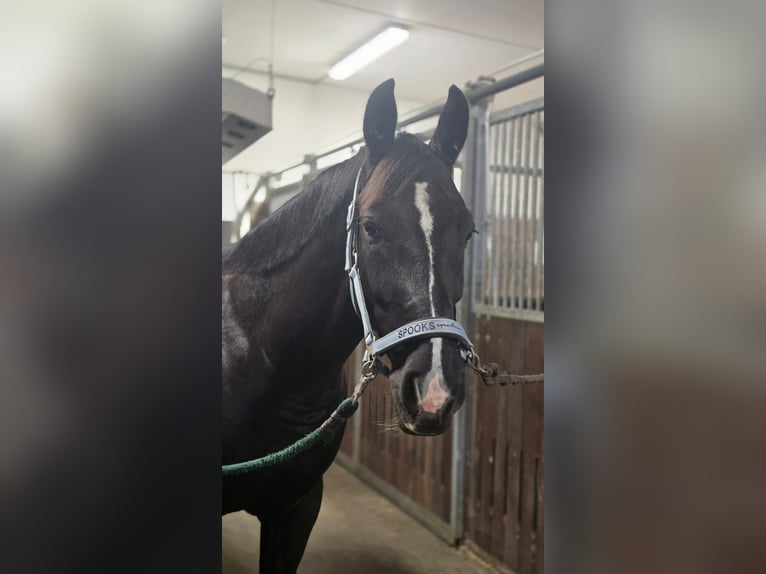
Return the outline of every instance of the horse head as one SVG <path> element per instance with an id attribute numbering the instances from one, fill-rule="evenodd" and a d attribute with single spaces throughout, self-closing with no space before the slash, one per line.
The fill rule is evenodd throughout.
<path id="1" fill-rule="evenodd" d="M 464 279 L 464 250 L 474 230 L 473 219 L 453 181 L 453 166 L 465 141 L 468 124 L 468 104 L 461 90 L 452 86 L 433 135 L 428 145 L 409 133 L 396 135 L 397 112 L 391 79 L 376 88 L 369 97 L 364 118 L 364 134 L 367 151 L 364 182 L 360 189 L 357 211 L 357 258 L 361 283 L 372 328 L 380 335 L 391 333 L 415 321 L 422 321 L 425 329 L 428 320 L 436 318 L 456 319 L 456 305 L 462 296 Z M 386 351 L 391 364 L 392 397 L 402 430 L 410 434 L 431 435 L 444 433 L 464 398 L 465 349 L 453 337 L 410 338 Z"/>

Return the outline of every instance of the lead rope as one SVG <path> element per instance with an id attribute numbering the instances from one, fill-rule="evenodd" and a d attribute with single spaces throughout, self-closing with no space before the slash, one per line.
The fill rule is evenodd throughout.
<path id="1" fill-rule="evenodd" d="M 342 401 L 321 426 L 302 438 L 281 450 L 262 457 L 242 462 L 222 466 L 222 476 L 229 476 L 243 474 L 256 470 L 267 468 L 291 459 L 297 455 L 321 442 L 328 445 L 341 427 L 357 410 L 361 396 L 367 386 L 377 375 L 376 361 L 368 360 L 363 363 L 360 377 L 351 396 Z"/>
<path id="2" fill-rule="evenodd" d="M 480 358 L 472 347 L 467 354 L 466 361 L 467 365 L 472 369 L 475 374 L 479 376 L 484 384 L 488 386 L 498 385 L 503 386 L 509 385 L 513 386 L 540 383 L 544 383 L 544 373 L 525 375 L 514 374 L 507 371 L 500 372 L 499 364 L 495 363 L 489 363 L 481 365 Z"/>
<path id="3" fill-rule="evenodd" d="M 362 365 L 360 377 L 351 396 L 345 399 L 318 428 L 284 449 L 256 459 L 222 466 L 222 475 L 227 476 L 244 474 L 252 471 L 270 467 L 290 459 L 321 442 L 329 444 L 343 424 L 357 411 L 361 396 L 370 382 L 376 378 L 379 364 L 375 356 L 366 358 Z M 495 362 L 481 365 L 478 354 L 471 347 L 465 359 L 468 365 L 482 380 L 485 385 L 492 386 L 520 385 L 544 382 L 544 373 L 532 375 L 516 375 L 509 372 L 499 372 L 499 367 Z"/>

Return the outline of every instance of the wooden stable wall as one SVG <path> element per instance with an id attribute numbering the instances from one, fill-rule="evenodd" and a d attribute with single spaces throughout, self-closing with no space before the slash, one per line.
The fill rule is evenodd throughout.
<path id="1" fill-rule="evenodd" d="M 358 369 L 358 359 L 356 351 L 345 363 L 343 367 L 343 373 L 345 378 L 349 397 L 351 394 L 355 385 Z M 353 456 L 354 437 L 353 428 L 354 420 L 352 419 L 347 425 L 344 434 L 343 440 L 341 444 L 341 452 L 349 458 Z M 355 416 L 359 416 L 359 412 Z"/>
<path id="2" fill-rule="evenodd" d="M 512 387 L 487 387 L 474 380 L 468 458 L 468 488 L 466 518 L 466 539 L 518 574 L 543 573 L 543 386 L 538 384 Z M 482 316 L 477 318 L 473 338 L 482 361 L 494 361 L 516 373 L 543 373 L 543 324 L 502 318 Z"/>

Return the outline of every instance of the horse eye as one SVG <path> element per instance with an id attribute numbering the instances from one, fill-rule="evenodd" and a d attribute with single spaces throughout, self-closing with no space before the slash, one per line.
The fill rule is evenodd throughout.
<path id="1" fill-rule="evenodd" d="M 370 237 L 376 236 L 378 233 L 378 229 L 374 222 L 368 220 L 363 223 L 363 228 L 366 235 Z"/>

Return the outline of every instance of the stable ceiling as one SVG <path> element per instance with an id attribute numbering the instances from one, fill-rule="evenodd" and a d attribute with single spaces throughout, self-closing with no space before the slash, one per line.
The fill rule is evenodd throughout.
<path id="1" fill-rule="evenodd" d="M 368 92 L 387 77 L 396 77 L 398 96 L 416 101 L 429 102 L 442 97 L 451 83 L 461 85 L 544 47 L 544 5 L 542 0 L 357 0 L 276 0 L 274 47 L 274 70 L 278 75 L 306 82 Z M 245 67 L 253 71 L 266 71 L 271 45 L 271 0 L 223 0 L 223 66 L 235 68 Z M 392 21 L 410 27 L 411 39 L 348 79 L 338 82 L 328 78 L 325 73 L 335 61 L 374 35 Z"/>

